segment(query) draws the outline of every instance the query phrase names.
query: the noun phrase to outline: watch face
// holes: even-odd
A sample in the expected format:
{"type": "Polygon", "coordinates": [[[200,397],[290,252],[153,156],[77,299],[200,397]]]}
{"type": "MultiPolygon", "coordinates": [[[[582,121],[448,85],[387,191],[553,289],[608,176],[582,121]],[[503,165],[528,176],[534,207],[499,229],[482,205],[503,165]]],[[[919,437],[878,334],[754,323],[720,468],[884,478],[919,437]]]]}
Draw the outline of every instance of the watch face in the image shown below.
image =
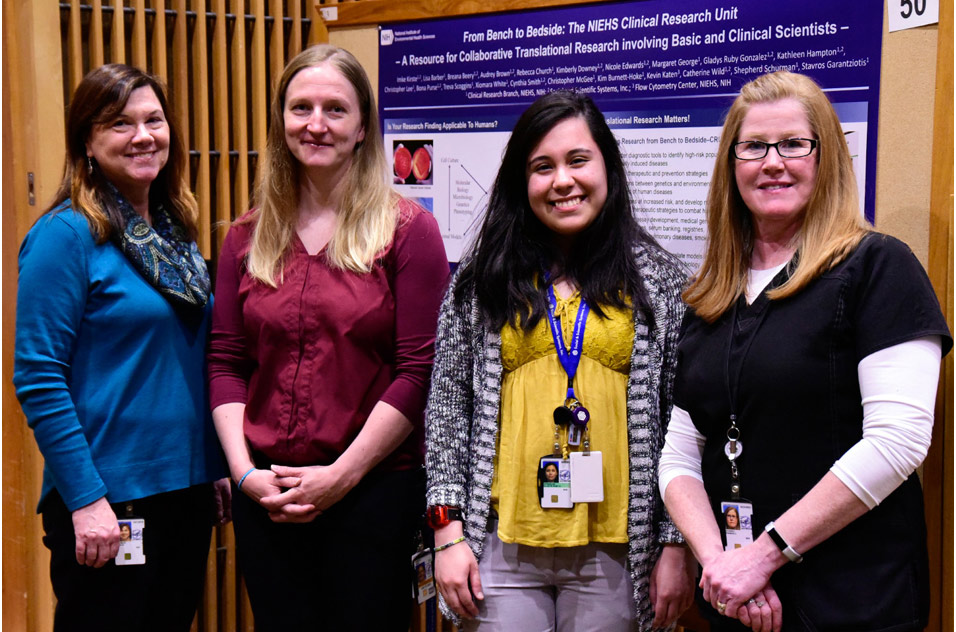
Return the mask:
{"type": "Polygon", "coordinates": [[[432,506],[427,508],[426,517],[426,522],[432,529],[436,529],[446,525],[447,523],[447,515],[442,510],[443,508],[439,506],[432,506]]]}
{"type": "Polygon", "coordinates": [[[460,512],[457,508],[441,505],[428,507],[426,513],[426,523],[433,529],[437,529],[446,526],[454,519],[460,519],[460,512]]]}

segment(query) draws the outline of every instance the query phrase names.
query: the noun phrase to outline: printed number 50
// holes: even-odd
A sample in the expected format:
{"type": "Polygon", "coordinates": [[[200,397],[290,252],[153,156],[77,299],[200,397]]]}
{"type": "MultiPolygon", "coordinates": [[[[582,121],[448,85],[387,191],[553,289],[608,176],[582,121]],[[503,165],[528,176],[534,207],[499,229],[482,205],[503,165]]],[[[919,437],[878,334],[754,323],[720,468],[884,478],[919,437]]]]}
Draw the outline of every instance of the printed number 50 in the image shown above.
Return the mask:
{"type": "Polygon", "coordinates": [[[902,9],[900,13],[903,18],[910,18],[913,14],[915,10],[915,15],[921,15],[925,12],[926,6],[926,0],[900,0],[902,9]]]}

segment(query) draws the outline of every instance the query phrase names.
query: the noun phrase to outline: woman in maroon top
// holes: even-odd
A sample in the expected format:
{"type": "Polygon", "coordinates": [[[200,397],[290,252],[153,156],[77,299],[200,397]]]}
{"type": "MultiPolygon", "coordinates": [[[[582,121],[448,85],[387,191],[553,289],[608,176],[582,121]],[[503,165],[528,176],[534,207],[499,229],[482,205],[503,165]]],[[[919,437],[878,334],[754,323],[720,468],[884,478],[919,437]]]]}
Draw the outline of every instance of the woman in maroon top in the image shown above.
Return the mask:
{"type": "Polygon", "coordinates": [[[273,99],[269,137],[259,179],[256,209],[239,219],[229,232],[220,255],[209,365],[214,420],[238,491],[234,516],[240,566],[249,589],[257,630],[370,629],[408,630],[408,557],[423,498],[423,410],[429,381],[437,314],[449,270],[437,223],[431,215],[391,190],[373,95],[365,71],[350,53],[325,44],[305,50],[287,65],[273,99]]]}

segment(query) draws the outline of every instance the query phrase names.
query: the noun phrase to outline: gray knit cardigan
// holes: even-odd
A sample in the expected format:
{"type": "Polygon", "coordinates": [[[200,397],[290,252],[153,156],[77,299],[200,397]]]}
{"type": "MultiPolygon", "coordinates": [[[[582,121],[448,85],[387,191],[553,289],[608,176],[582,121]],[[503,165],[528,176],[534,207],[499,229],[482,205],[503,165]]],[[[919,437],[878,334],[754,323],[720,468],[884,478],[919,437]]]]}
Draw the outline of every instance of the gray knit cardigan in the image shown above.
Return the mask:
{"type": "MultiPolygon", "coordinates": [[[[500,404],[502,371],[500,331],[491,331],[481,320],[475,297],[463,306],[456,306],[453,295],[459,279],[456,273],[444,299],[439,318],[433,373],[426,411],[427,504],[460,506],[464,514],[464,534],[477,559],[481,558],[487,528],[500,404]]],[[[683,538],[666,513],[657,486],[658,459],[671,409],[678,332],[684,309],[680,296],[686,277],[679,263],[669,254],[651,245],[640,245],[634,252],[655,315],[652,329],[642,313],[635,312],[635,331],[627,391],[627,419],[629,443],[628,560],[634,588],[635,630],[650,630],[654,613],[649,598],[649,578],[664,543],[682,543],[683,538]]]]}

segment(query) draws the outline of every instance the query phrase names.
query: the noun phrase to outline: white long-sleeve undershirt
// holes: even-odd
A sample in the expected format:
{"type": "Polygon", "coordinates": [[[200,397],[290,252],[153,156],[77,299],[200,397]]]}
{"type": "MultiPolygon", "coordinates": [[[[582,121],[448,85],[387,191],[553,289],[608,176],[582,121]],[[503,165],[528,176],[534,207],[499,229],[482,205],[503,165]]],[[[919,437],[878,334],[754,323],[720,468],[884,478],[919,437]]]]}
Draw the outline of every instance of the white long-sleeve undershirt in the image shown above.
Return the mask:
{"type": "MultiPolygon", "coordinates": [[[[903,482],[923,462],[931,441],[934,409],[941,357],[941,341],[939,336],[929,336],[885,348],[863,358],[857,367],[863,407],[863,437],[835,462],[830,470],[870,509],[876,506],[903,482]]],[[[659,484],[662,498],[669,482],[678,476],[687,475],[702,481],[701,466],[705,437],[697,431],[688,412],[675,405],[670,421],[660,461],[659,484]]]]}

